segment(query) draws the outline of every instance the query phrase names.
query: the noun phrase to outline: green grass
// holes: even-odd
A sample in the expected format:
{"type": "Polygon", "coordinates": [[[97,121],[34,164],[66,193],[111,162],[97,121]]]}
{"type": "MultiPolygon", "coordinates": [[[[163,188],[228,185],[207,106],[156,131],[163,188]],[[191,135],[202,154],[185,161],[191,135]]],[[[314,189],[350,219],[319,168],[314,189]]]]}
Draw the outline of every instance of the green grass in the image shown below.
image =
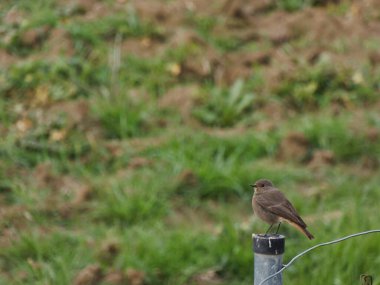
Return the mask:
{"type": "Polygon", "coordinates": [[[307,138],[309,138],[315,148],[326,149],[331,149],[339,160],[344,161],[354,161],[361,157],[373,157],[374,154],[380,152],[380,144],[376,141],[372,141],[365,132],[361,131],[359,126],[355,130],[353,126],[355,123],[349,115],[335,118],[306,118],[304,122],[304,131],[307,138]],[[309,121],[313,119],[313,123],[309,121]]]}
{"type": "Polygon", "coordinates": [[[375,100],[378,92],[379,86],[377,82],[378,74],[374,73],[369,73],[366,67],[356,70],[350,70],[346,68],[341,68],[332,66],[330,61],[317,63],[315,66],[305,66],[305,68],[301,68],[297,74],[292,74],[290,79],[285,81],[278,89],[276,93],[290,105],[299,110],[309,110],[330,105],[332,103],[339,104],[345,106],[353,104],[361,104],[375,100]]]}
{"type": "Polygon", "coordinates": [[[200,120],[207,125],[225,127],[232,126],[244,117],[244,113],[248,113],[249,109],[251,109],[253,105],[254,95],[251,93],[245,93],[243,89],[244,87],[244,81],[239,79],[233,84],[229,90],[223,90],[219,88],[214,88],[206,94],[204,96],[205,98],[200,107],[194,111],[194,115],[200,120]]]}
{"type": "MultiPolygon", "coordinates": [[[[312,245],[356,232],[380,227],[377,215],[380,179],[378,174],[380,146],[379,141],[380,117],[378,111],[379,69],[365,62],[355,69],[346,69],[332,61],[307,64],[301,59],[294,64],[294,71],[281,77],[272,89],[267,89],[267,67],[276,68],[268,63],[255,65],[249,77],[218,85],[217,73],[204,78],[187,76],[182,68],[185,61],[204,56],[209,44],[221,53],[220,60],[231,52],[264,51],[278,48],[263,41],[250,41],[242,46],[238,40],[214,34],[215,27],[229,29],[227,17],[207,11],[199,14],[186,7],[182,20],[169,18],[176,24],[156,23],[140,16],[129,2],[115,14],[88,19],[85,11],[73,10],[59,2],[52,1],[6,1],[0,5],[2,17],[11,8],[24,11],[26,22],[19,27],[0,23],[0,34],[11,40],[0,44],[17,61],[0,66],[0,275],[0,284],[72,284],[80,271],[90,265],[97,264],[105,277],[95,284],[109,285],[105,280],[109,273],[116,270],[127,276],[131,269],[142,272],[143,284],[198,284],[196,279],[208,272],[223,284],[252,284],[252,268],[251,233],[265,232],[267,225],[252,216],[250,184],[261,177],[271,179],[289,198],[305,220],[316,239],[311,242],[287,224],[280,229],[287,237],[284,261],[312,245]],[[21,33],[45,25],[67,31],[73,54],[43,58],[49,51],[49,35],[36,47],[20,46],[21,33]],[[280,158],[282,141],[295,131],[307,139],[308,158],[301,161],[280,158]],[[190,29],[199,34],[205,42],[192,41],[178,46],[167,45],[177,28],[190,29]],[[152,44],[152,55],[145,57],[125,53],[122,48],[132,37],[143,48],[152,44]],[[334,163],[308,164],[319,150],[332,151],[334,163]],[[191,98],[180,87],[194,86],[196,91],[191,98]],[[179,75],[168,67],[178,64],[179,75]],[[53,139],[53,132],[63,132],[63,136],[53,139]],[[114,249],[107,250],[107,244],[115,245],[114,249]]],[[[284,283],[301,284],[354,284],[364,272],[376,276],[380,261],[377,255],[380,236],[372,235],[354,239],[329,247],[321,248],[305,256],[284,272],[284,283]]],[[[293,12],[319,4],[315,1],[295,1],[280,1],[265,14],[281,8],[293,12]]],[[[368,50],[375,51],[376,43],[367,41],[368,50]]],[[[221,65],[218,61],[212,69],[219,73],[221,65]]],[[[116,4],[110,0],[101,2],[111,6],[116,4]]],[[[311,47],[306,43],[298,49],[311,47]]]]}
{"type": "Polygon", "coordinates": [[[119,139],[143,135],[147,131],[148,123],[148,119],[150,114],[146,104],[139,102],[134,102],[126,95],[120,95],[122,94],[109,98],[101,98],[96,101],[93,106],[93,110],[94,116],[98,117],[103,126],[107,131],[107,136],[111,138],[119,138],[119,139]]]}
{"type": "MultiPolygon", "coordinates": [[[[309,7],[318,6],[328,5],[329,3],[328,2],[330,1],[318,0],[280,0],[275,2],[277,7],[277,8],[286,10],[287,11],[292,12],[304,9],[309,7]]],[[[344,2],[341,6],[345,7],[344,6],[344,2]]],[[[329,4],[333,6],[335,5],[331,4],[329,4]]]]}
{"type": "Polygon", "coordinates": [[[35,93],[35,97],[43,96],[46,95],[37,93],[46,91],[47,95],[46,101],[56,101],[65,100],[88,95],[89,90],[89,86],[99,85],[106,81],[108,75],[104,71],[104,66],[90,64],[79,58],[60,58],[59,60],[53,61],[38,60],[34,61],[27,61],[13,66],[6,70],[2,70],[2,75],[4,83],[0,90],[1,96],[20,97],[25,92],[35,93]]]}
{"type": "Polygon", "coordinates": [[[100,46],[106,40],[113,40],[117,35],[124,38],[133,37],[161,37],[161,31],[151,24],[142,22],[132,10],[127,13],[127,17],[124,13],[116,15],[106,16],[92,21],[76,22],[67,24],[66,28],[69,32],[73,39],[75,47],[79,51],[83,49],[89,49],[93,46],[100,46]]]}
{"type": "Polygon", "coordinates": [[[25,11],[27,16],[23,17],[22,21],[16,24],[4,23],[0,23],[0,27],[5,31],[5,36],[0,42],[0,47],[5,48],[8,52],[22,56],[26,56],[31,54],[37,50],[41,50],[51,28],[55,27],[59,20],[59,16],[55,10],[55,3],[52,1],[35,1],[33,5],[31,5],[26,1],[16,1],[20,3],[13,3],[13,5],[4,5],[9,9],[4,9],[4,11],[10,9],[25,11]],[[36,41],[32,44],[24,41],[23,38],[27,32],[34,31],[38,31],[38,29],[45,29],[47,32],[42,32],[36,41]]]}

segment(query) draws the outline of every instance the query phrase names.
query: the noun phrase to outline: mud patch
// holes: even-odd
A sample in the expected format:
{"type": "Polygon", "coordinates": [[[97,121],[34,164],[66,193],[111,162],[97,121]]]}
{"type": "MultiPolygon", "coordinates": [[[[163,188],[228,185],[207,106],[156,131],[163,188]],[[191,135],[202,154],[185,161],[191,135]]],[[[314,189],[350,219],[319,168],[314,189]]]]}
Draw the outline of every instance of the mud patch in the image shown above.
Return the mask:
{"type": "Polygon", "coordinates": [[[193,109],[196,96],[199,92],[199,89],[197,85],[189,85],[185,86],[181,86],[175,87],[171,89],[158,100],[158,104],[159,108],[166,109],[170,109],[170,110],[179,112],[184,122],[188,122],[191,118],[192,109],[193,109]]]}
{"type": "Polygon", "coordinates": [[[287,135],[281,142],[278,155],[278,158],[282,160],[287,161],[305,162],[309,158],[310,150],[310,142],[303,133],[293,132],[287,135]]]}
{"type": "Polygon", "coordinates": [[[317,168],[322,167],[328,165],[332,165],[337,161],[333,152],[329,150],[315,150],[309,163],[309,166],[313,168],[317,168]]]}
{"type": "Polygon", "coordinates": [[[73,285],[94,285],[98,284],[101,280],[103,276],[103,272],[100,266],[96,264],[92,264],[94,265],[89,265],[80,271],[78,272],[73,281],[73,285]]]}
{"type": "Polygon", "coordinates": [[[128,268],[126,272],[127,280],[128,280],[128,284],[135,285],[143,285],[146,277],[144,272],[133,268],[128,268]]]}

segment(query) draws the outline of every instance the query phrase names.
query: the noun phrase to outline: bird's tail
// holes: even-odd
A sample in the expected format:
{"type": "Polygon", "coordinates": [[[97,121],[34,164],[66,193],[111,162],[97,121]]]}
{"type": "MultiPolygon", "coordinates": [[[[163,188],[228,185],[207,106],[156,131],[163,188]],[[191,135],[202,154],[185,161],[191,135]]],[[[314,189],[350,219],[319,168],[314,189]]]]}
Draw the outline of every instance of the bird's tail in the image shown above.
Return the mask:
{"type": "Polygon", "coordinates": [[[287,220],[286,220],[287,222],[298,230],[302,233],[308,238],[311,240],[315,238],[314,237],[306,228],[302,227],[299,225],[291,221],[287,220]]]}

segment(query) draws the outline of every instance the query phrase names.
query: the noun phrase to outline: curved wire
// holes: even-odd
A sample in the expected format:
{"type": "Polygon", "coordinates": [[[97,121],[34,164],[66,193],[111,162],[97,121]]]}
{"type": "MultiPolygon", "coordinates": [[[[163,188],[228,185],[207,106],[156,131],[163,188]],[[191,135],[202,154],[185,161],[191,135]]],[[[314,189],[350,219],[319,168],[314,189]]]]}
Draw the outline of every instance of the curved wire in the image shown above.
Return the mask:
{"type": "Polygon", "coordinates": [[[378,230],[370,230],[349,235],[335,240],[318,244],[311,247],[293,257],[292,259],[277,272],[269,276],[260,282],[259,285],[261,285],[265,282],[284,271],[286,269],[296,260],[300,257],[309,252],[317,248],[341,242],[342,241],[355,237],[368,234],[375,233],[380,233],[380,229],[376,229],[378,230]]]}

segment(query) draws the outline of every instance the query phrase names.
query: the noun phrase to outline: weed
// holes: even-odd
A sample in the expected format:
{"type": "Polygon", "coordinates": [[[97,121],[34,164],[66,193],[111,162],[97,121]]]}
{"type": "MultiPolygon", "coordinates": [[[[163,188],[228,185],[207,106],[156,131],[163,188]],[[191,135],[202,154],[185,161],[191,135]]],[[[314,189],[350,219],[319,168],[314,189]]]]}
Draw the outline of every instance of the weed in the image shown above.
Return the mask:
{"type": "Polygon", "coordinates": [[[251,109],[253,105],[254,94],[245,92],[244,87],[244,80],[238,80],[227,90],[214,87],[207,96],[201,106],[194,110],[194,115],[204,123],[207,125],[214,126],[227,127],[232,126],[240,120],[242,119],[243,115],[251,109]]]}
{"type": "Polygon", "coordinates": [[[277,93],[280,97],[284,98],[290,105],[300,110],[306,110],[326,106],[334,102],[346,106],[352,104],[358,104],[370,101],[375,98],[376,90],[378,88],[375,77],[365,76],[366,72],[361,70],[353,71],[346,69],[340,69],[332,66],[327,63],[320,63],[313,67],[306,67],[289,80],[287,80],[278,88],[277,93]]]}
{"type": "Polygon", "coordinates": [[[146,134],[148,125],[149,111],[143,102],[135,102],[127,95],[121,95],[110,97],[100,97],[93,105],[93,113],[99,119],[106,131],[109,138],[125,138],[139,136],[146,134]]]}

